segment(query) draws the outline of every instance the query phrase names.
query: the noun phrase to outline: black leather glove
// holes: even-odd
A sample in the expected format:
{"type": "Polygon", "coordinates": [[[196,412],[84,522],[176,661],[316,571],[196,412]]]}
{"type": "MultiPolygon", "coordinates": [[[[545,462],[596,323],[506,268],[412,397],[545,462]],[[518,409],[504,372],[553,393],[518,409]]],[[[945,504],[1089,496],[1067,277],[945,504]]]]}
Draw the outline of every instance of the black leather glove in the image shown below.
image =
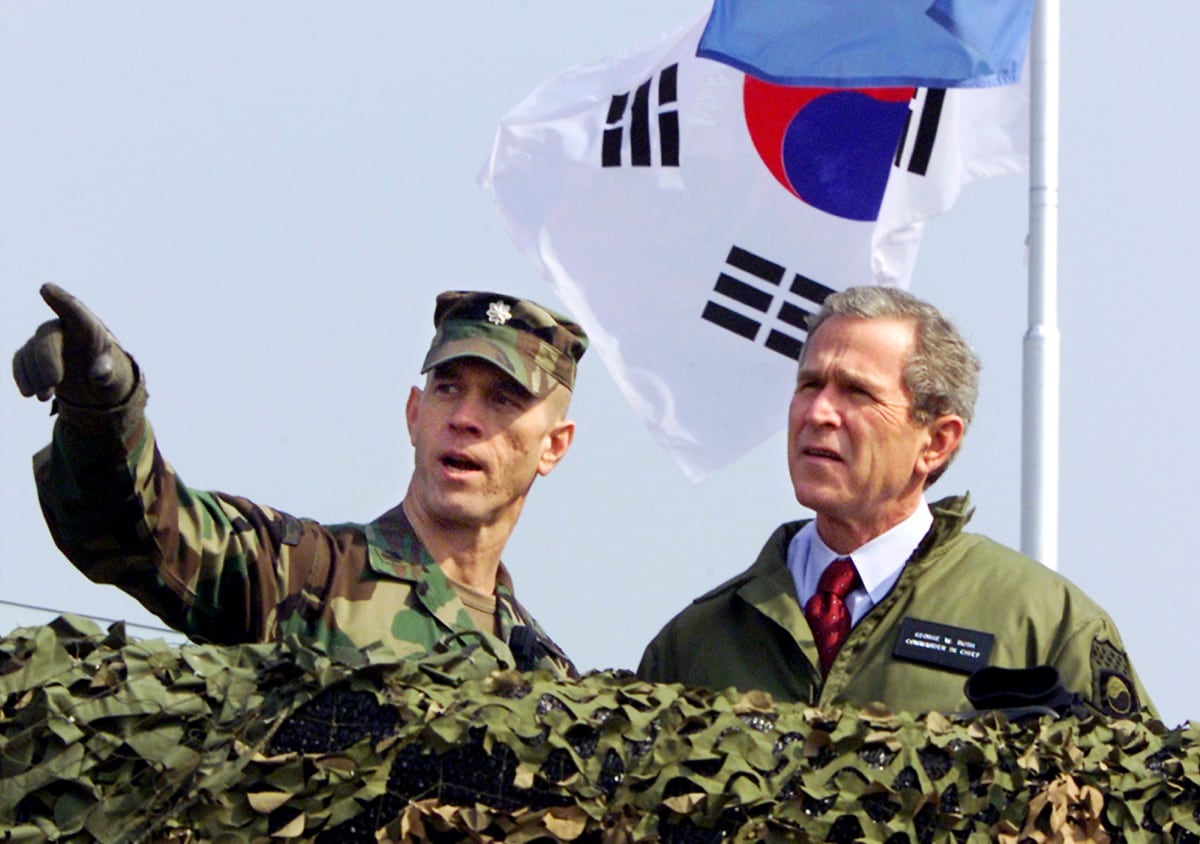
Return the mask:
{"type": "Polygon", "coordinates": [[[103,323],[77,299],[55,284],[44,284],[39,292],[58,318],[41,324],[31,338],[13,355],[14,380],[23,396],[36,396],[43,401],[55,396],[69,404],[86,407],[111,407],[125,400],[135,388],[136,380],[132,361],[103,323]]]}

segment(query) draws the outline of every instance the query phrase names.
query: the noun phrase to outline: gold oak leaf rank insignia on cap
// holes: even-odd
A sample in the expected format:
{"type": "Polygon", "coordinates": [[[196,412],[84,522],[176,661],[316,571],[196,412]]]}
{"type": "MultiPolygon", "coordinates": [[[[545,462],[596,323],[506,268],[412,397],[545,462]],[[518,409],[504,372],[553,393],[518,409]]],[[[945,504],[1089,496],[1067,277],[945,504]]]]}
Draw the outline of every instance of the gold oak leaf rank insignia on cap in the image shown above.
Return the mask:
{"type": "Polygon", "coordinates": [[[423,374],[439,364],[466,357],[482,359],[500,368],[536,397],[545,397],[559,384],[573,390],[577,364],[587,348],[588,340],[581,326],[570,318],[530,301],[490,292],[472,291],[448,291],[438,295],[434,316],[436,332],[421,369],[423,374]]]}

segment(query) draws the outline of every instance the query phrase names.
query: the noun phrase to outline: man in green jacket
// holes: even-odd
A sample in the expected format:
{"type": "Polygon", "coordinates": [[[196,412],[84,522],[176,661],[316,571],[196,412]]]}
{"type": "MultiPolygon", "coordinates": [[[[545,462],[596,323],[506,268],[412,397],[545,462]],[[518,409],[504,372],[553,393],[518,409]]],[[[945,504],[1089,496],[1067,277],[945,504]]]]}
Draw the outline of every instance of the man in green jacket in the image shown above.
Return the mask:
{"type": "Polygon", "coordinates": [[[789,411],[787,462],[798,502],[815,513],[815,519],[778,527],[751,568],[700,597],[670,621],[647,647],[637,673],[645,679],[715,688],[763,689],[784,700],[818,704],[882,702],[893,710],[954,712],[974,708],[963,689],[967,678],[980,669],[1053,667],[1064,688],[1108,715],[1122,717],[1153,710],[1109,616],[1065,578],[1010,549],[962,529],[972,513],[964,496],[928,504],[923,491],[943,473],[960,445],[972,415],[977,392],[979,361],[954,326],[930,305],[896,289],[863,286],[832,295],[811,322],[789,411]]]}
{"type": "Polygon", "coordinates": [[[45,518],[59,549],[90,579],[119,586],[174,628],[201,640],[220,643],[265,642],[293,635],[347,661],[395,659],[485,638],[521,668],[545,668],[562,677],[575,675],[574,666],[517,601],[501,554],[535,478],[549,473],[567,453],[576,427],[565,416],[587,336],[576,323],[533,302],[493,293],[452,291],[438,296],[434,317],[436,332],[421,370],[426,376],[424,389],[412,387],[405,410],[415,467],[402,503],[367,524],[324,525],[228,494],[187,487],[160,453],[144,408],[148,395],[140,368],[84,304],[52,284],[40,292],[58,318],[43,324],[13,358],[14,377],[22,395],[54,400],[57,417],[51,443],[35,457],[35,478],[45,518]]]}

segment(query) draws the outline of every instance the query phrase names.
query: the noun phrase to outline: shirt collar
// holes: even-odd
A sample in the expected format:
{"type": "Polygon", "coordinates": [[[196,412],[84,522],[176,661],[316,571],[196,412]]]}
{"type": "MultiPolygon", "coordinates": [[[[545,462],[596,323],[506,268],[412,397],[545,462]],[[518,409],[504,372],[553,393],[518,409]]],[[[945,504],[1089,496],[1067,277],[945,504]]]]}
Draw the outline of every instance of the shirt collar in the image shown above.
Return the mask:
{"type": "Polygon", "coordinates": [[[838,554],[828,547],[820,537],[814,521],[810,522],[795,535],[788,549],[788,564],[796,577],[799,595],[802,603],[815,592],[820,576],[832,561],[840,556],[851,556],[872,603],[877,603],[886,595],[900,575],[903,567],[933,524],[933,516],[926,500],[922,497],[917,507],[910,516],[884,533],[874,538],[847,555],[838,554]]]}
{"type": "MultiPolygon", "coordinates": [[[[376,561],[374,568],[383,569],[394,576],[415,581],[433,569],[441,570],[418,537],[401,503],[394,507],[364,527],[372,559],[376,561]],[[380,551],[385,552],[389,558],[386,563],[381,561],[380,551]]],[[[505,591],[512,596],[514,589],[511,574],[504,564],[500,561],[497,572],[497,592],[505,591]]]]}

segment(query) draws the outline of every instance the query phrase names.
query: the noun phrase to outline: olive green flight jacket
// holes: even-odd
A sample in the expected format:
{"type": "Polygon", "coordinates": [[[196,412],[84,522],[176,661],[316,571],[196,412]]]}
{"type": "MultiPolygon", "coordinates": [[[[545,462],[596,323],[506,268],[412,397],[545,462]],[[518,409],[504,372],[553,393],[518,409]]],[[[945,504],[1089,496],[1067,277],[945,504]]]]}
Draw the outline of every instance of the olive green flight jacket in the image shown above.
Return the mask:
{"type": "Polygon", "coordinates": [[[1105,612],[1068,580],[1040,564],[985,537],[962,531],[970,515],[967,497],[943,499],[932,506],[935,522],[885,598],[868,612],[851,631],[823,681],[813,635],[801,609],[786,558],[788,543],[805,522],[785,523],[773,533],[751,568],[702,596],[671,620],[646,648],[637,674],[643,679],[719,689],[764,689],[778,699],[815,705],[882,702],[893,711],[971,711],[963,686],[971,668],[950,669],[932,663],[912,632],[900,633],[904,620],[920,629],[942,624],[968,631],[956,638],[974,642],[995,637],[984,664],[1008,668],[1053,665],[1067,691],[1077,693],[1109,715],[1124,716],[1142,709],[1153,715],[1152,705],[1129,663],[1115,625],[1105,612]]]}
{"type": "MultiPolygon", "coordinates": [[[[202,641],[225,644],[271,641],[294,635],[344,661],[391,660],[476,641],[481,638],[448,578],[421,544],[400,505],[367,524],[324,525],[223,493],[194,490],[183,483],[160,453],[144,410],[146,392],[141,376],[133,395],[118,408],[98,409],[61,406],[51,443],[34,457],[35,479],[44,516],[57,546],[90,580],[118,586],[172,627],[202,641]]],[[[575,676],[575,667],[514,598],[510,576],[502,564],[496,590],[499,641],[486,635],[487,644],[527,668],[545,668],[560,677],[575,676]]]]}

